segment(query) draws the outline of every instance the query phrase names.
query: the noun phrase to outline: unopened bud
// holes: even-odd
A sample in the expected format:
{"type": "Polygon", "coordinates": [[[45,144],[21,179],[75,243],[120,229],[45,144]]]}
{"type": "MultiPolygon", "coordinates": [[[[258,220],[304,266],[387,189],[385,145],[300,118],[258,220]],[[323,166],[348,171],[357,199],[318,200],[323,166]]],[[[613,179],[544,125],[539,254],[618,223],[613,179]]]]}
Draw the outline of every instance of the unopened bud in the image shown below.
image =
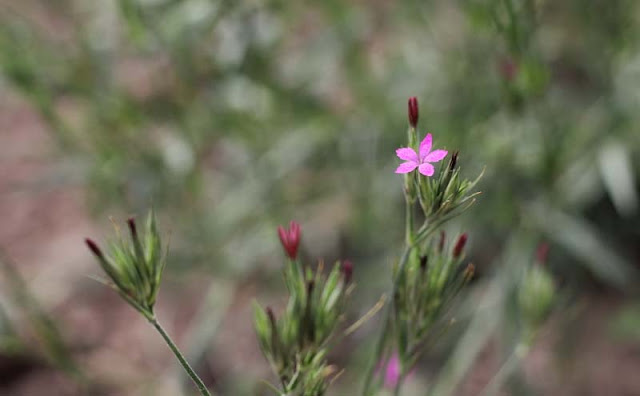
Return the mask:
{"type": "Polygon", "coordinates": [[[352,278],[353,270],[353,266],[352,262],[348,260],[343,260],[341,266],[341,271],[344,278],[344,282],[349,284],[352,278]]]}
{"type": "Polygon", "coordinates": [[[536,257],[537,263],[543,265],[547,263],[548,256],[549,250],[549,245],[546,243],[542,243],[540,244],[539,244],[536,250],[536,257]]]}
{"type": "Polygon", "coordinates": [[[127,223],[130,230],[131,234],[134,239],[137,239],[137,230],[134,217],[130,217],[129,219],[128,217],[127,223]]]}
{"type": "Polygon", "coordinates": [[[420,269],[423,274],[426,270],[428,265],[428,256],[426,255],[420,257],[420,269]]]}
{"type": "Polygon", "coordinates": [[[275,316],[271,307],[267,307],[266,310],[267,315],[270,321],[272,326],[275,328],[276,326],[276,320],[275,316]]]}
{"type": "Polygon", "coordinates": [[[309,296],[313,293],[313,291],[315,285],[313,280],[309,280],[306,285],[307,293],[308,297],[309,296]]]}
{"type": "Polygon", "coordinates": [[[459,151],[455,151],[452,155],[449,164],[449,170],[452,171],[454,170],[457,164],[458,154],[459,156],[459,151]]]}
{"type": "Polygon", "coordinates": [[[459,258],[466,244],[467,240],[468,237],[466,233],[463,233],[458,239],[455,245],[452,254],[454,259],[455,258],[459,258]]]}
{"type": "Polygon", "coordinates": [[[412,128],[416,128],[417,126],[419,116],[418,107],[418,102],[416,97],[410,97],[408,101],[408,115],[409,123],[412,128]]]}
{"type": "Polygon", "coordinates": [[[278,234],[282,245],[287,255],[290,259],[295,260],[297,256],[298,247],[300,240],[300,227],[298,223],[292,220],[289,225],[289,229],[285,229],[281,226],[278,227],[278,234]]]}
{"type": "Polygon", "coordinates": [[[92,252],[94,255],[100,259],[104,259],[104,256],[102,252],[98,246],[94,241],[89,238],[85,238],[85,242],[88,247],[92,252]]]}

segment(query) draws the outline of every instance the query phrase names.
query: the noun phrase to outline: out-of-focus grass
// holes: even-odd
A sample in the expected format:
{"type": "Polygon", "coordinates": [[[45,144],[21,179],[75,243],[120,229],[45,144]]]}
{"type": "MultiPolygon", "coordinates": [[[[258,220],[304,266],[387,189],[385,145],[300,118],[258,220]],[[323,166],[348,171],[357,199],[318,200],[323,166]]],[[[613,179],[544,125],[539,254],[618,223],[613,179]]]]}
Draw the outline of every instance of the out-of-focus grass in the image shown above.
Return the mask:
{"type": "MultiPolygon", "coordinates": [[[[86,184],[95,214],[141,212],[153,204],[172,227],[172,246],[168,276],[180,276],[179,271],[203,271],[208,276],[237,286],[245,276],[261,278],[265,291],[275,286],[278,252],[274,226],[296,217],[303,225],[305,254],[328,259],[347,257],[356,263],[358,312],[374,302],[389,282],[390,267],[403,231],[401,181],[393,175],[394,149],[404,143],[406,97],[416,95],[420,101],[420,128],[433,133],[439,146],[460,149],[463,168],[473,176],[486,166],[479,203],[451,228],[470,230],[475,258],[483,278],[507,291],[511,278],[500,275],[504,266],[526,264],[537,241],[548,240],[552,247],[550,266],[577,295],[589,278],[628,292],[638,290],[637,250],[639,222],[637,192],[640,112],[640,6],[632,0],[555,2],[527,0],[368,2],[327,1],[316,4],[273,1],[131,0],[90,2],[35,1],[0,2],[0,64],[4,88],[21,92],[46,121],[59,143],[61,157],[78,165],[66,177],[86,184]],[[508,241],[523,233],[529,242],[511,252],[508,241]]],[[[198,319],[198,348],[215,335],[217,326],[198,319]]],[[[353,369],[345,375],[345,386],[357,379],[360,353],[355,353],[353,369]]],[[[234,386],[219,378],[220,386],[235,394],[251,385],[234,386]]],[[[510,321],[507,313],[496,314],[494,326],[510,321]]],[[[201,349],[194,356],[207,356],[201,349]]]]}

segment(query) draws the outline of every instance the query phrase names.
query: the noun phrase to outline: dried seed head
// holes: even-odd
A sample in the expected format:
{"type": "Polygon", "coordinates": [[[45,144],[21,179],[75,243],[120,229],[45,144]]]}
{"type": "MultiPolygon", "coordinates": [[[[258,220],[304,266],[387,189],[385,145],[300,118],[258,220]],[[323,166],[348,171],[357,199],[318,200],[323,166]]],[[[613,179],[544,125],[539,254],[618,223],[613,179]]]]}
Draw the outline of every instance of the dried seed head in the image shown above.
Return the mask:
{"type": "Polygon", "coordinates": [[[463,277],[465,282],[467,282],[471,280],[475,274],[475,266],[473,263],[469,263],[465,269],[463,273],[463,277]]]}
{"type": "Polygon", "coordinates": [[[409,123],[412,128],[416,128],[417,126],[419,116],[418,107],[418,102],[416,97],[410,97],[408,100],[408,115],[409,123]]]}

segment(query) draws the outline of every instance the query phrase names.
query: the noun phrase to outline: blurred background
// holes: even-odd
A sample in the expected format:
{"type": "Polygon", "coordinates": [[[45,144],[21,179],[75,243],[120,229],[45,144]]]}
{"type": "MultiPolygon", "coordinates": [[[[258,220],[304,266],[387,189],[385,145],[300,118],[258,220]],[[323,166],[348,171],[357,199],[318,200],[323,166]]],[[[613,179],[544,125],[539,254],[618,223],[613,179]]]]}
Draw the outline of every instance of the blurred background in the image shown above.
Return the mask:
{"type": "MultiPolygon", "coordinates": [[[[187,395],[194,390],[153,328],[114,293],[88,277],[102,274],[81,240],[88,235],[102,242],[112,234],[111,216],[116,223],[155,207],[171,248],[156,313],[212,389],[224,395],[268,395],[260,379],[274,380],[257,346],[252,325],[252,301],[281,308],[286,296],[281,278],[282,255],[275,229],[293,218],[302,224],[304,258],[311,262],[348,258],[354,262],[356,287],[347,323],[357,320],[389,289],[391,267],[400,252],[403,236],[402,179],[393,173],[398,162],[393,151],[406,143],[406,98],[417,95],[420,105],[420,132],[433,132],[436,146],[459,151],[463,174],[473,179],[485,168],[478,204],[446,227],[449,234],[470,233],[469,257],[479,271],[452,333],[428,352],[405,387],[406,394],[479,395],[506,358],[512,314],[508,304],[517,268],[530,265],[540,244],[549,246],[547,265],[558,285],[558,305],[529,354],[513,372],[504,395],[640,395],[640,220],[637,182],[640,169],[640,3],[632,0],[536,0],[328,1],[318,2],[198,0],[0,0],[0,395],[187,395]]],[[[329,394],[352,395],[358,387],[380,325],[376,317],[340,343],[330,360],[345,370],[329,394]]]]}

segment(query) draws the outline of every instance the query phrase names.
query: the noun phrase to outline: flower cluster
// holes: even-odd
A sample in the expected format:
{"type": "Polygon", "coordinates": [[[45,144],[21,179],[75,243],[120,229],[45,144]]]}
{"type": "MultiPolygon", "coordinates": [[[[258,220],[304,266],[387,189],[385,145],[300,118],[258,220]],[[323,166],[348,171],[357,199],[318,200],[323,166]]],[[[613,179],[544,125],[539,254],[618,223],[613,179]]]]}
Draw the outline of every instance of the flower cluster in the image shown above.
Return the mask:
{"type": "Polygon", "coordinates": [[[300,228],[297,223],[291,222],[288,231],[279,226],[278,232],[284,251],[288,258],[284,271],[284,279],[289,295],[288,303],[284,312],[278,317],[270,307],[264,309],[256,305],[254,319],[257,336],[263,353],[271,365],[280,382],[282,393],[287,395],[318,396],[323,395],[331,380],[336,374],[335,368],[327,363],[328,345],[338,326],[343,315],[345,302],[349,294],[353,268],[349,261],[337,262],[326,277],[321,263],[314,272],[309,266],[303,265],[297,258],[297,251],[300,238],[300,228]]]}
{"type": "Polygon", "coordinates": [[[397,157],[403,161],[394,172],[404,175],[404,189],[406,205],[406,228],[405,249],[393,272],[392,306],[388,312],[376,357],[373,361],[394,368],[396,382],[374,374],[376,365],[372,363],[365,385],[364,394],[374,394],[377,387],[393,382],[397,392],[407,374],[415,364],[427,341],[444,332],[451,322],[445,319],[455,298],[474,274],[474,266],[464,262],[464,251],[468,238],[466,233],[447,243],[446,233],[441,229],[444,223],[473,204],[475,195],[471,191],[480,178],[470,181],[461,176],[459,166],[459,155],[457,151],[452,154],[448,162],[437,168],[435,164],[442,161],[450,153],[443,149],[433,149],[433,135],[428,132],[418,145],[418,106],[416,98],[410,98],[408,105],[409,124],[408,135],[408,146],[396,150],[397,157]],[[416,213],[421,208],[421,214],[416,213]],[[439,237],[434,237],[440,231],[439,237]]]}

